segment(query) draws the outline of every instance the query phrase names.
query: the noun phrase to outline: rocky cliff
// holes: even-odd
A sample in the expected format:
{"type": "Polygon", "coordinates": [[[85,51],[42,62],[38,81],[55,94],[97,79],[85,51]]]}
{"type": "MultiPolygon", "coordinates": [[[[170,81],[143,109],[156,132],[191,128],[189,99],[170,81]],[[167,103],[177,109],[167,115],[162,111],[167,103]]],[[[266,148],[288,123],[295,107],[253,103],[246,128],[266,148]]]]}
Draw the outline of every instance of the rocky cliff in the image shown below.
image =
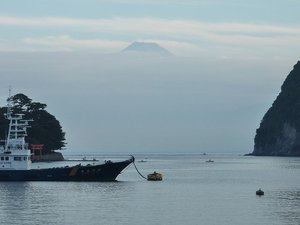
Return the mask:
{"type": "Polygon", "coordinates": [[[260,126],[256,131],[254,150],[252,154],[254,155],[289,156],[300,156],[300,62],[299,60],[284,82],[281,88],[281,91],[274,102],[271,107],[266,113],[261,121],[260,126]]]}

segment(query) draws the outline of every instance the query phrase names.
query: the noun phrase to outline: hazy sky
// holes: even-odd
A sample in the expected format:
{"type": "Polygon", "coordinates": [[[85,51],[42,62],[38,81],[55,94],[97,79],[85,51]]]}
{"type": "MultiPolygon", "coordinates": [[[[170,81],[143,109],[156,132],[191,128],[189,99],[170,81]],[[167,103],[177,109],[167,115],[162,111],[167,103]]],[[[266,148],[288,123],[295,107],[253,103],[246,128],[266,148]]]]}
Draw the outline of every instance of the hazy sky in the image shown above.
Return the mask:
{"type": "Polygon", "coordinates": [[[250,1],[234,0],[149,0],[64,0],[23,0],[1,1],[0,17],[1,33],[0,50],[7,51],[34,51],[81,50],[111,53],[123,48],[134,40],[153,41],[163,45],[175,54],[189,56],[204,54],[223,57],[246,57],[250,58],[271,56],[275,58],[296,57],[300,47],[298,43],[300,32],[299,24],[300,18],[298,11],[300,4],[299,0],[254,0],[250,1]]]}
{"type": "Polygon", "coordinates": [[[22,92],[33,99],[47,104],[49,111],[57,117],[67,134],[67,151],[132,152],[237,152],[246,153],[252,151],[255,132],[263,115],[278,94],[282,83],[294,64],[299,60],[300,20],[300,0],[254,0],[250,1],[234,0],[96,0],[53,0],[49,1],[41,0],[11,1],[1,1],[0,14],[0,67],[1,87],[0,100],[4,106],[9,84],[13,86],[13,93],[22,92]],[[123,55],[118,53],[134,41],[143,41],[156,42],[173,53],[174,57],[161,57],[129,55],[123,55]]]}

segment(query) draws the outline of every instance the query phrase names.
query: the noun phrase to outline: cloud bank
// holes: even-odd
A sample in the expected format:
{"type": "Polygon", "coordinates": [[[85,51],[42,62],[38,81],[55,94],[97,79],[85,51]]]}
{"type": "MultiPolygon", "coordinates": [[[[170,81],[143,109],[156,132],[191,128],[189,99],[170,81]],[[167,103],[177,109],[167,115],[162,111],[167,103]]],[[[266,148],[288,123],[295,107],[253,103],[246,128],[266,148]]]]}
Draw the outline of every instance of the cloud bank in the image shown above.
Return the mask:
{"type": "MultiPolygon", "coordinates": [[[[118,17],[110,19],[83,19],[52,17],[16,17],[0,16],[0,26],[18,29],[20,27],[28,31],[27,35],[20,36],[11,41],[4,38],[0,41],[0,50],[7,51],[10,46],[19,46],[20,51],[29,49],[39,51],[52,49],[59,50],[96,50],[105,52],[114,52],[137,40],[150,41],[155,41],[167,48],[176,54],[181,55],[199,55],[206,53],[231,55],[246,53],[245,55],[256,57],[268,56],[272,57],[278,49],[283,50],[283,56],[287,56],[288,50],[293,57],[299,51],[298,42],[300,38],[300,27],[295,26],[291,27],[263,24],[245,23],[217,23],[188,20],[149,18],[138,18],[118,17]],[[35,34],[37,30],[42,34],[36,35],[30,35],[30,31],[35,34]],[[62,33],[59,35],[53,35],[53,33],[62,33]]],[[[12,51],[16,51],[16,47],[12,47],[12,51]]]]}

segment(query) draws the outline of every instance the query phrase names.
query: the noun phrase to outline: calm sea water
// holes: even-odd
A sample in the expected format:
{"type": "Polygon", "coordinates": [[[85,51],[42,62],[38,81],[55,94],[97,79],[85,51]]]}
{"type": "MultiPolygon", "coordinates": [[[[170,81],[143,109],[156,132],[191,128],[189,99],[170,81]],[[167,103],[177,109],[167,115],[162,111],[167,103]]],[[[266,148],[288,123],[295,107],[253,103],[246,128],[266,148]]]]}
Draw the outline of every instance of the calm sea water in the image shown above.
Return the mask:
{"type": "Polygon", "coordinates": [[[148,155],[136,155],[136,164],[140,171],[145,175],[154,171],[161,172],[164,176],[164,180],[160,182],[150,182],[141,178],[132,165],[118,177],[119,182],[95,183],[77,182],[0,182],[0,218],[1,224],[17,224],[30,225],[53,224],[80,225],[85,224],[94,225],[98,224],[113,225],[197,225],[201,224],[208,225],[268,225],[300,224],[300,158],[248,157],[233,155],[148,155]],[[255,191],[261,187],[266,193],[261,197],[256,196],[255,191]],[[213,159],[214,163],[207,163],[207,159],[213,159]],[[147,162],[139,162],[143,159],[147,162]]]}

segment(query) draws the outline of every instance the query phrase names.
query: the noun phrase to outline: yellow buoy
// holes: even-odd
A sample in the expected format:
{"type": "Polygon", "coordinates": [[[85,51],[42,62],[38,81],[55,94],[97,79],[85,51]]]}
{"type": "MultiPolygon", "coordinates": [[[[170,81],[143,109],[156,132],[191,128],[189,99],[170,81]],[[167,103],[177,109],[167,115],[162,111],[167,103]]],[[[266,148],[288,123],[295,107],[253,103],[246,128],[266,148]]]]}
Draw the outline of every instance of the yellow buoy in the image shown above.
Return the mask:
{"type": "Polygon", "coordinates": [[[162,179],[162,174],[158,173],[154,171],[154,173],[150,174],[148,174],[147,179],[149,181],[161,181],[162,179]]]}

